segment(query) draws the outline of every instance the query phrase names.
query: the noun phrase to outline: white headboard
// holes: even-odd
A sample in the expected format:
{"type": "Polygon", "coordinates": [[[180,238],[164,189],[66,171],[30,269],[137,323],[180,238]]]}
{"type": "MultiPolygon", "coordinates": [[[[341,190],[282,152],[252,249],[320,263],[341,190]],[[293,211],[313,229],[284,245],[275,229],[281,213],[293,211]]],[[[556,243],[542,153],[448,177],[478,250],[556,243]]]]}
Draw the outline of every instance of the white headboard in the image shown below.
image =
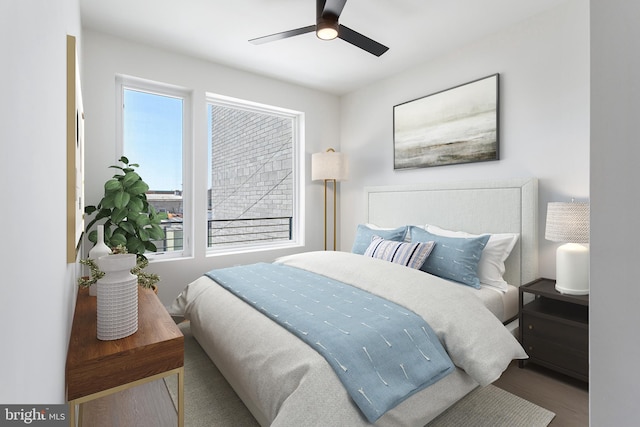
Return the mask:
{"type": "Polygon", "coordinates": [[[446,229],[464,231],[472,233],[520,233],[520,239],[506,262],[505,280],[516,287],[538,278],[538,181],[534,178],[501,181],[481,181],[421,184],[406,186],[365,187],[367,210],[367,222],[384,227],[395,227],[405,225],[419,225],[432,224],[446,229]]]}

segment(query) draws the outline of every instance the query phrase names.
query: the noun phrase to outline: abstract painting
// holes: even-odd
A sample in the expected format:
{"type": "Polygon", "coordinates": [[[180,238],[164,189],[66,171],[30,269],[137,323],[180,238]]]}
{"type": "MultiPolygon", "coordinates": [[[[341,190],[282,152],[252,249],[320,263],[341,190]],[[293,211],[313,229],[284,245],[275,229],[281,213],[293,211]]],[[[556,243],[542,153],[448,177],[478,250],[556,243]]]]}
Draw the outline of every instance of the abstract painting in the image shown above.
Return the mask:
{"type": "Polygon", "coordinates": [[[394,130],[394,169],[402,169],[427,167],[495,160],[499,160],[499,73],[394,106],[393,112],[394,130]]]}

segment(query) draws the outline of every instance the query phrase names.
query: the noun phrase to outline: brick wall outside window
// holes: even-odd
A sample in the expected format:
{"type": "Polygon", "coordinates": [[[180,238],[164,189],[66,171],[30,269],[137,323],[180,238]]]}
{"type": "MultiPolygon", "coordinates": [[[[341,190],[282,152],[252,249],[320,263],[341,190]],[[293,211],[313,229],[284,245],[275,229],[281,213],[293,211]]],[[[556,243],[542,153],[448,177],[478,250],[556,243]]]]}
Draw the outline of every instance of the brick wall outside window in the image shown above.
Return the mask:
{"type": "MultiPolygon", "coordinates": [[[[275,217],[291,217],[293,213],[293,122],[291,118],[216,105],[212,105],[212,152],[211,156],[212,182],[211,198],[212,212],[212,219],[249,219],[275,217]]],[[[225,224],[226,231],[215,231],[209,244],[235,241],[236,237],[228,236],[248,233],[243,239],[260,240],[267,238],[278,240],[288,240],[288,235],[274,234],[274,226],[252,227],[261,224],[254,221],[245,223],[238,221],[225,224]]]]}

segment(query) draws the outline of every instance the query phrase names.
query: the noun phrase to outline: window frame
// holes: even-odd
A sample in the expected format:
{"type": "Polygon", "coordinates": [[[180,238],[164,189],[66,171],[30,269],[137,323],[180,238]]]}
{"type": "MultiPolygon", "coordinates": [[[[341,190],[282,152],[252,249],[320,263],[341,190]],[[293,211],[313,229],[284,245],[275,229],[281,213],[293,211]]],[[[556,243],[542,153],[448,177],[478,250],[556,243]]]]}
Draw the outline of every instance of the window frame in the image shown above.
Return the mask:
{"type": "MultiPolygon", "coordinates": [[[[304,153],[305,149],[305,116],[304,112],[289,109],[207,92],[205,96],[205,103],[207,114],[209,110],[209,105],[213,105],[288,118],[292,119],[292,150],[293,188],[292,237],[289,241],[265,242],[235,246],[221,244],[214,247],[209,247],[205,236],[206,256],[213,256],[237,253],[245,253],[288,248],[301,247],[305,245],[305,216],[304,211],[305,189],[304,181],[305,171],[304,153]]],[[[207,145],[211,145],[211,136],[208,129],[207,134],[207,145]]],[[[205,232],[208,233],[208,220],[205,213],[205,232]]],[[[210,165],[211,158],[207,155],[207,161],[210,165]]],[[[208,174],[213,173],[207,165],[208,174]]]]}
{"type": "MultiPolygon", "coordinates": [[[[150,262],[188,258],[193,256],[193,237],[194,229],[193,206],[194,197],[193,190],[194,172],[192,156],[194,147],[193,134],[193,120],[192,107],[193,91],[182,87],[126,75],[116,75],[116,162],[124,153],[124,90],[131,90],[143,92],[155,95],[182,99],[182,172],[183,246],[182,250],[163,252],[152,252],[144,253],[150,262]]],[[[144,159],[130,159],[136,162],[144,163],[144,159]]]]}

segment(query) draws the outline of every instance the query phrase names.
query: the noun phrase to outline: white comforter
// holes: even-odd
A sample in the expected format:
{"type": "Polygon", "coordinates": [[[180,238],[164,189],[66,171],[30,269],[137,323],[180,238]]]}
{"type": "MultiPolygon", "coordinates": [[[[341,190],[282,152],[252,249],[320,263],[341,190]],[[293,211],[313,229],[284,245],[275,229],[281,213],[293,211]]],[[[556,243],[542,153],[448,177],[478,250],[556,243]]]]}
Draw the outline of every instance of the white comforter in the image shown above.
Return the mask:
{"type": "MultiPolygon", "coordinates": [[[[370,425],[352,402],[336,375],[323,357],[296,337],[207,278],[202,277],[186,287],[169,311],[173,314],[182,314],[190,320],[193,334],[262,425],[283,426],[325,426],[336,425],[361,426],[370,425]]],[[[493,314],[488,311],[477,298],[457,286],[431,275],[384,261],[344,252],[312,252],[280,258],[277,262],[315,272],[361,288],[407,307],[423,317],[437,334],[458,370],[425,390],[415,394],[387,413],[375,423],[380,426],[423,426],[478,385],[486,385],[496,380],[512,360],[527,357],[521,346],[493,314]]]]}

